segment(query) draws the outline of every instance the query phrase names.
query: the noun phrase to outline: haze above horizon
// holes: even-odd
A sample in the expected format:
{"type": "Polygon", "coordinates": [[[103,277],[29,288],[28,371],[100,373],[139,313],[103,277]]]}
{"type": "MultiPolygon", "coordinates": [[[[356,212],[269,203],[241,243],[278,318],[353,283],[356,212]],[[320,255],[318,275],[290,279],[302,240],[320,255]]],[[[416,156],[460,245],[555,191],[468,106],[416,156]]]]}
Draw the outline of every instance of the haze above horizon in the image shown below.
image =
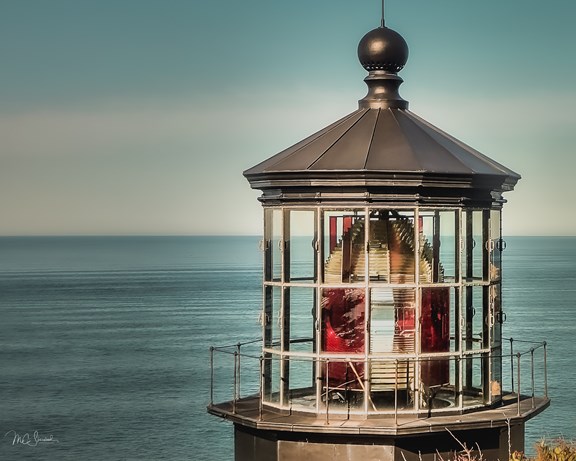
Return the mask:
{"type": "MultiPolygon", "coordinates": [[[[264,0],[207,2],[140,0],[55,0],[50,2],[4,0],[0,10],[0,235],[259,235],[262,221],[257,191],[252,191],[242,172],[353,111],[367,90],[362,80],[366,74],[358,62],[355,51],[360,37],[380,23],[380,0],[354,2],[319,0],[278,3],[264,0]]],[[[505,194],[504,235],[576,236],[576,217],[566,209],[576,198],[572,177],[576,167],[576,121],[576,62],[573,57],[576,38],[573,31],[576,3],[553,1],[462,2],[458,1],[386,1],[386,24],[403,35],[411,50],[400,91],[413,112],[523,176],[514,191],[505,194]]]]}

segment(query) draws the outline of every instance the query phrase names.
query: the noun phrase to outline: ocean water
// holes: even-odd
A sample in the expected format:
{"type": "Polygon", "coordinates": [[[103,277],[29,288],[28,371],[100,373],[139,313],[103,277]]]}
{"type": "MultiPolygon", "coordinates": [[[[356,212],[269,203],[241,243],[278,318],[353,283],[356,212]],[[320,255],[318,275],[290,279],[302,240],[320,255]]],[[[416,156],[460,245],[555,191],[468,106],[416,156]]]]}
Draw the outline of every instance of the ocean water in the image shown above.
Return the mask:
{"type": "MultiPolygon", "coordinates": [[[[258,316],[261,303],[261,257],[257,237],[71,237],[17,238],[0,238],[0,460],[169,460],[226,461],[233,459],[233,426],[207,414],[205,408],[209,400],[209,347],[253,339],[259,336],[258,316]],[[13,444],[15,434],[31,436],[31,444],[13,444]],[[39,437],[59,441],[33,443],[35,430],[39,437]]],[[[549,341],[549,390],[553,406],[527,425],[527,445],[531,445],[542,437],[576,437],[576,238],[510,237],[504,256],[504,310],[508,313],[503,336],[549,341]]]]}

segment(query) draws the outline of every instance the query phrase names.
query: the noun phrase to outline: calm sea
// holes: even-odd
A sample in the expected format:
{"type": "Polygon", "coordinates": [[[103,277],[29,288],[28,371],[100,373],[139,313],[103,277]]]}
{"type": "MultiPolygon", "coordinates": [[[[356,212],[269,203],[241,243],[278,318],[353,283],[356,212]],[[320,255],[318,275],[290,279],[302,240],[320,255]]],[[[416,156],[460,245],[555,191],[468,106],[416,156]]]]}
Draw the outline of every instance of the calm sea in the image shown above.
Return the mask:
{"type": "MultiPolygon", "coordinates": [[[[252,339],[259,337],[258,317],[261,300],[261,255],[256,237],[54,237],[46,238],[0,238],[0,460],[174,460],[227,461],[233,459],[233,426],[206,414],[205,407],[209,399],[209,346],[252,339]],[[13,443],[14,433],[33,435],[35,430],[41,438],[53,437],[58,443],[41,442],[36,447],[13,443]]],[[[532,444],[542,436],[576,438],[576,238],[507,238],[508,246],[504,254],[504,304],[507,315],[504,336],[549,341],[549,390],[553,400],[551,408],[527,425],[527,444],[532,444]]]]}

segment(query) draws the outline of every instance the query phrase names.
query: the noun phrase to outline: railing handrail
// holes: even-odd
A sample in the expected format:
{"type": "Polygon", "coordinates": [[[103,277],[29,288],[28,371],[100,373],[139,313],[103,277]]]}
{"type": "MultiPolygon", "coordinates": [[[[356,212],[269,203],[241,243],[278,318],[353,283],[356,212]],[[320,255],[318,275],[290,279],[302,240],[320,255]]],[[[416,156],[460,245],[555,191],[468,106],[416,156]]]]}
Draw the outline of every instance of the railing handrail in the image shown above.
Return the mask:
{"type": "MultiPolygon", "coordinates": [[[[544,396],[548,398],[547,355],[547,343],[509,338],[503,338],[501,348],[505,347],[506,341],[510,342],[510,353],[493,354],[487,350],[467,351],[465,355],[460,351],[439,354],[404,354],[392,353],[388,355],[350,355],[306,353],[298,351],[296,355],[290,355],[291,351],[276,354],[262,349],[259,355],[242,351],[243,346],[262,342],[262,338],[229,345],[210,348],[210,405],[214,405],[214,389],[217,385],[214,375],[215,354],[222,354],[234,357],[232,407],[235,412],[238,400],[242,398],[241,367],[246,365],[244,359],[258,360],[261,375],[258,381],[260,406],[266,399],[264,392],[265,380],[264,365],[273,361],[285,361],[289,356],[290,360],[312,363],[323,369],[334,363],[345,363],[356,366],[362,362],[365,368],[380,363],[394,363],[395,389],[393,412],[397,420],[398,413],[433,411],[440,409],[417,405],[413,408],[398,408],[398,386],[406,384],[398,372],[398,363],[406,362],[410,365],[438,360],[446,360],[457,363],[476,357],[480,358],[488,355],[493,359],[510,360],[511,367],[510,374],[512,387],[505,386],[506,375],[500,375],[500,393],[495,395],[514,394],[520,415],[522,390],[528,391],[527,395],[532,401],[532,408],[535,408],[536,383],[540,390],[543,384],[544,396]],[[537,380],[535,374],[535,352],[543,348],[543,357],[538,354],[538,363],[543,362],[543,376],[539,371],[537,380]],[[515,342],[533,345],[529,348],[520,352],[514,351],[513,345],[515,342]],[[530,354],[530,363],[526,363],[523,358],[530,354]]],[[[331,404],[327,401],[320,407],[321,400],[316,402],[313,412],[326,412],[326,421],[329,422],[331,404]]],[[[487,405],[485,404],[466,405],[461,395],[453,402],[458,402],[458,408],[468,408],[487,405]]],[[[376,413],[391,414],[390,409],[379,409],[373,408],[376,413]]],[[[306,342],[306,338],[293,339],[293,343],[306,342]]],[[[326,369],[322,381],[326,380],[330,372],[326,369]]],[[[423,390],[414,385],[413,391],[417,393],[423,390]]],[[[365,407],[360,413],[373,412],[365,407]]],[[[292,407],[292,396],[288,404],[279,404],[292,407]]],[[[462,389],[458,388],[457,394],[461,394],[462,389]]],[[[372,395],[368,389],[368,399],[372,395]]],[[[267,402],[274,406],[274,402],[267,402]]],[[[356,408],[354,412],[361,411],[356,408]]]]}

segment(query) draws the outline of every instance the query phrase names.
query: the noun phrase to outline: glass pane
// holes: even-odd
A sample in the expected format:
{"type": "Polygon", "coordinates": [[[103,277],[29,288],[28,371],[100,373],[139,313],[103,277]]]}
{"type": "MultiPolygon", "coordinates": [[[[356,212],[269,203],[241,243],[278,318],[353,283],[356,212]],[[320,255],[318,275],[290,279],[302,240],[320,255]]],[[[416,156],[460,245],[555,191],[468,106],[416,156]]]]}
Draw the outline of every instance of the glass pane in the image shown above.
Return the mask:
{"type": "Polygon", "coordinates": [[[484,358],[481,356],[466,356],[464,359],[464,390],[463,388],[464,404],[465,407],[470,406],[481,405],[485,403],[483,390],[484,368],[484,358]]]}
{"type": "Polygon", "coordinates": [[[492,359],[491,370],[492,371],[491,378],[490,389],[491,393],[492,401],[496,400],[500,400],[502,397],[502,348],[495,348],[492,350],[492,354],[491,361],[492,359]]]}
{"type": "Polygon", "coordinates": [[[266,402],[276,403],[280,402],[280,357],[269,353],[265,353],[263,363],[264,371],[264,398],[266,402]]]}
{"type": "Polygon", "coordinates": [[[370,303],[371,309],[370,334],[370,353],[374,355],[389,353],[415,353],[415,290],[394,288],[379,287],[371,289],[371,299],[370,303]]]}
{"type": "Polygon", "coordinates": [[[372,358],[370,363],[371,371],[371,404],[368,411],[379,411],[388,410],[396,408],[398,411],[407,410],[412,410],[414,407],[414,387],[415,365],[414,359],[406,358],[398,358],[397,360],[372,358]]]}
{"type": "Polygon", "coordinates": [[[421,242],[422,250],[426,265],[430,265],[431,279],[423,280],[421,275],[421,281],[438,283],[447,282],[454,282],[456,274],[456,250],[457,246],[456,235],[456,219],[457,215],[455,211],[424,211],[420,213],[421,231],[423,238],[421,242]]]}
{"type": "Polygon", "coordinates": [[[323,216],[324,228],[323,232],[324,279],[325,283],[352,283],[364,280],[365,266],[365,244],[364,213],[362,209],[353,211],[326,211],[323,216]]]}
{"type": "Polygon", "coordinates": [[[502,325],[504,321],[504,315],[502,311],[501,298],[501,284],[490,285],[490,294],[491,316],[490,322],[492,327],[491,338],[491,345],[497,347],[501,347],[502,335],[502,325]]]}
{"type": "Polygon", "coordinates": [[[451,288],[450,305],[450,352],[460,351],[460,343],[459,338],[461,321],[460,323],[460,312],[461,312],[459,308],[460,304],[460,289],[456,288],[451,288]]]}
{"type": "Polygon", "coordinates": [[[503,249],[503,242],[501,236],[501,214],[500,210],[492,210],[490,216],[490,280],[500,280],[501,274],[501,256],[503,249]]]}
{"type": "MultiPolygon", "coordinates": [[[[290,350],[304,350],[307,352],[313,352],[312,344],[314,340],[314,336],[315,295],[316,291],[312,288],[296,287],[289,287],[289,293],[290,343],[290,350]],[[306,343],[304,349],[295,347],[298,343],[306,343]]],[[[284,315],[289,315],[286,311],[284,315]]]]}
{"type": "Polygon", "coordinates": [[[268,348],[280,348],[281,328],[281,288],[276,286],[265,286],[265,301],[264,324],[264,345],[268,348]]]}
{"type": "MultiPolygon", "coordinates": [[[[334,354],[363,354],[365,339],[365,294],[363,289],[324,289],[322,293],[322,315],[321,324],[322,352],[334,354]]],[[[328,371],[329,387],[334,389],[351,388],[362,388],[362,381],[364,374],[364,364],[360,361],[350,363],[344,360],[330,359],[330,363],[323,372],[328,371]]],[[[327,378],[324,373],[323,379],[327,378]]]]}
{"type": "Polygon", "coordinates": [[[372,210],[370,214],[369,245],[369,272],[370,280],[397,284],[414,282],[415,266],[415,245],[414,216],[412,212],[400,212],[393,210],[372,210]]]}
{"type": "Polygon", "coordinates": [[[290,281],[307,282],[312,282],[315,280],[316,266],[316,256],[315,244],[316,240],[315,233],[315,211],[307,211],[291,210],[289,222],[290,234],[287,244],[287,248],[289,249],[290,281]]]}
{"type": "Polygon", "coordinates": [[[458,394],[457,390],[458,376],[457,359],[453,357],[447,357],[445,358],[428,358],[424,359],[420,362],[421,376],[422,377],[421,386],[422,393],[421,408],[427,409],[431,411],[438,410],[446,410],[459,404],[457,400],[458,394]],[[441,375],[445,379],[439,379],[441,375]]]}
{"type": "Polygon", "coordinates": [[[285,345],[285,349],[290,351],[288,376],[286,377],[288,383],[292,405],[302,405],[308,407],[315,405],[316,401],[313,385],[315,375],[313,354],[315,350],[315,292],[314,288],[290,287],[288,301],[284,309],[284,315],[289,317],[290,342],[285,345]],[[300,357],[293,354],[306,353],[309,357],[300,357]]]}
{"type": "Polygon", "coordinates": [[[463,313],[464,327],[462,331],[463,350],[475,350],[488,347],[487,313],[484,307],[484,286],[469,286],[465,288],[465,295],[463,309],[463,313]]]}
{"type": "Polygon", "coordinates": [[[322,320],[321,324],[322,336],[322,351],[334,353],[364,353],[365,298],[364,289],[351,289],[337,288],[335,289],[324,289],[322,293],[322,320]]]}
{"type": "MultiPolygon", "coordinates": [[[[450,352],[450,309],[451,305],[450,300],[450,288],[422,288],[421,313],[421,342],[422,352],[427,353],[450,352]]],[[[449,381],[446,374],[439,380],[443,382],[449,381]]]]}
{"type": "Polygon", "coordinates": [[[282,267],[283,240],[282,237],[282,210],[278,209],[272,209],[270,218],[271,222],[269,223],[271,240],[270,241],[270,251],[272,275],[272,280],[277,281],[281,281],[282,267]]]}
{"type": "MultiPolygon", "coordinates": [[[[305,358],[306,357],[291,356],[289,364],[289,379],[290,397],[291,405],[305,407],[308,409],[314,408],[316,401],[316,397],[314,383],[314,361],[311,357],[305,358]]],[[[310,344],[297,343],[293,345],[293,351],[309,352],[310,344]]]]}
{"type": "Polygon", "coordinates": [[[328,403],[330,412],[339,413],[347,413],[354,410],[363,410],[364,406],[364,362],[342,358],[338,359],[330,359],[322,364],[323,400],[328,403]]]}
{"type": "Polygon", "coordinates": [[[479,210],[473,211],[468,210],[463,213],[462,233],[463,239],[463,255],[462,259],[463,267],[462,266],[463,279],[471,281],[474,279],[479,280],[483,280],[483,260],[485,240],[483,221],[483,211],[479,210]]]}

